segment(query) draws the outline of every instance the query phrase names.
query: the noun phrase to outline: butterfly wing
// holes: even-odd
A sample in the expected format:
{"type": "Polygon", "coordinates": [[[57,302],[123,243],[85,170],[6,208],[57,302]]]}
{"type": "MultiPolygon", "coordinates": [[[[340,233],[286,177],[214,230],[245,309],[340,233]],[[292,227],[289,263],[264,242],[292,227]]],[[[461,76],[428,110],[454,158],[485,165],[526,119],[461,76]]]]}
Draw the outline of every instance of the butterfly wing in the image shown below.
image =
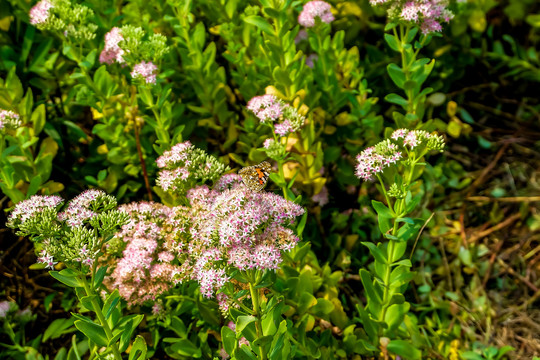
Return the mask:
{"type": "Polygon", "coordinates": [[[253,191],[261,191],[265,186],[268,180],[271,167],[270,163],[265,161],[257,165],[249,166],[241,169],[238,174],[242,176],[243,182],[245,186],[253,191]]]}

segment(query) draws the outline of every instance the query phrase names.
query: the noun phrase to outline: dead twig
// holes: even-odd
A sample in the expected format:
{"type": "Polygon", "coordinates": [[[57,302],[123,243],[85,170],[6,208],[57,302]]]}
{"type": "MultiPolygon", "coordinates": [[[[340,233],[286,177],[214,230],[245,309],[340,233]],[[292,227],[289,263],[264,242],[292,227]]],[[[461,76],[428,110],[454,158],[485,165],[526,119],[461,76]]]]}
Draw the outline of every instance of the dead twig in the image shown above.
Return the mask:
{"type": "Polygon", "coordinates": [[[513,270],[513,268],[508,265],[502,260],[498,257],[497,260],[498,264],[502,266],[506,271],[517,278],[526,285],[532,290],[536,293],[540,291],[534,284],[524,277],[513,270]]]}
{"type": "Polygon", "coordinates": [[[484,196],[471,196],[466,198],[467,201],[491,202],[497,201],[504,202],[517,202],[521,203],[524,202],[536,202],[540,201],[540,196],[525,196],[509,197],[505,197],[495,198],[484,196]]]}
{"type": "Polygon", "coordinates": [[[469,243],[473,243],[482,238],[494,232],[502,229],[509,225],[521,217],[521,214],[517,213],[509,217],[502,222],[490,228],[480,232],[470,237],[468,241],[469,243]]]}

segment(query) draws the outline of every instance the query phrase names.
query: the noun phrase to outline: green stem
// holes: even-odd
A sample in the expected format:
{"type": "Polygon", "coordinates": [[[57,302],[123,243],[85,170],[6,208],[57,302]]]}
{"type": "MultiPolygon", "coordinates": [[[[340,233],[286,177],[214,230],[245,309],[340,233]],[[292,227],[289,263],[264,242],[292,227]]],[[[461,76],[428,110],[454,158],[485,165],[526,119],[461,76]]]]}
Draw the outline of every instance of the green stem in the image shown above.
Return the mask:
{"type": "MultiPolygon", "coordinates": [[[[385,316],[388,309],[389,297],[390,279],[392,268],[394,262],[395,240],[390,240],[388,244],[387,251],[387,260],[388,262],[386,266],[384,280],[383,278],[384,283],[383,298],[383,307],[379,320],[384,321],[385,316]]],[[[394,227],[393,225],[392,235],[396,236],[398,228],[398,223],[394,221],[394,227]]]]}
{"type": "Polygon", "coordinates": [[[381,189],[382,189],[384,195],[387,202],[388,207],[393,213],[393,208],[389,197],[385,188],[384,182],[383,182],[382,178],[378,172],[376,175],[381,185],[381,189]]]}
{"type": "Polygon", "coordinates": [[[285,179],[284,172],[283,168],[284,164],[283,160],[278,160],[278,166],[280,179],[285,185],[281,187],[283,194],[284,198],[289,201],[287,184],[285,179]]]}
{"type": "MultiPolygon", "coordinates": [[[[250,280],[249,284],[253,307],[254,314],[257,319],[255,323],[256,327],[257,335],[258,338],[262,338],[263,334],[261,322],[260,297],[259,289],[255,289],[256,280],[256,276],[252,276],[250,280]]],[[[262,345],[259,345],[261,357],[261,359],[266,360],[266,354],[262,345]]]]}
{"type": "MultiPolygon", "coordinates": [[[[98,302],[94,296],[94,292],[89,285],[87,281],[86,276],[82,275],[78,277],[82,282],[87,296],[91,296],[91,303],[94,311],[97,317],[105,332],[108,342],[113,338],[113,335],[110,327],[102,312],[101,308],[98,302]]],[[[110,346],[112,349],[113,354],[115,359],[122,360],[122,357],[116,344],[117,343],[112,343],[110,346]]]]}

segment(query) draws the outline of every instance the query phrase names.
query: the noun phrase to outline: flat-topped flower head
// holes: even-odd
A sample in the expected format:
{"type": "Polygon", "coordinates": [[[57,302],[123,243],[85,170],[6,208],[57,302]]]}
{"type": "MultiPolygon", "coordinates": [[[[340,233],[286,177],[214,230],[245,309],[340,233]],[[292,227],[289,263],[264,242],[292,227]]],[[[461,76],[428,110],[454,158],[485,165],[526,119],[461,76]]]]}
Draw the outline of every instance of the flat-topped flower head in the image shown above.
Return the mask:
{"type": "Polygon", "coordinates": [[[116,198],[106,194],[104,191],[96,189],[91,189],[83,192],[69,202],[67,208],[58,214],[58,219],[61,221],[66,221],[69,225],[73,227],[82,225],[84,221],[88,220],[97,216],[99,214],[94,210],[101,207],[107,210],[116,207],[116,198]]]}
{"type": "Polygon", "coordinates": [[[81,43],[81,42],[94,39],[96,35],[96,31],[98,27],[95,22],[93,10],[89,7],[69,0],[42,0],[29,10],[30,23],[41,30],[45,30],[54,31],[73,41],[81,43]]]}
{"type": "Polygon", "coordinates": [[[125,62],[123,58],[124,51],[119,45],[120,42],[124,40],[119,27],[113,27],[105,36],[105,45],[103,50],[100,55],[99,59],[101,63],[114,64],[112,63],[117,62],[121,64],[125,62]]]}
{"type": "Polygon", "coordinates": [[[21,122],[19,114],[16,113],[12,111],[4,110],[0,109],[0,131],[1,131],[8,128],[14,129],[20,126],[21,122]]]}
{"type": "Polygon", "coordinates": [[[334,16],[331,12],[331,5],[324,1],[315,0],[309,2],[304,5],[303,9],[298,18],[298,23],[303,26],[307,27],[311,27],[315,26],[316,22],[316,18],[325,23],[330,23],[334,20],[334,16]]]}
{"type": "Polygon", "coordinates": [[[448,23],[455,15],[447,8],[448,4],[448,0],[413,0],[409,1],[389,0],[370,0],[371,6],[388,5],[388,17],[394,21],[399,20],[418,25],[421,31],[425,35],[442,31],[442,23],[448,23]]]}
{"type": "Polygon", "coordinates": [[[276,120],[279,116],[281,112],[281,107],[277,99],[274,95],[266,94],[267,95],[257,96],[251,99],[246,106],[248,110],[252,111],[259,119],[261,122],[272,121],[276,120]]]}
{"type": "Polygon", "coordinates": [[[35,216],[35,215],[44,211],[52,210],[55,211],[64,201],[60,196],[43,196],[35,195],[26,200],[19,202],[9,216],[7,226],[10,227],[14,227],[24,223],[35,216]]]}
{"type": "Polygon", "coordinates": [[[179,217],[179,211],[187,212],[186,208],[173,209],[161,204],[150,202],[141,202],[121,206],[119,210],[129,215],[129,222],[122,226],[121,230],[111,242],[107,244],[107,254],[113,270],[111,275],[106,278],[105,282],[107,286],[118,289],[121,296],[128,301],[128,306],[142,304],[146,301],[154,301],[159,296],[175,286],[182,279],[177,275],[182,271],[175,256],[182,244],[180,239],[175,237],[175,229],[178,224],[173,219],[173,215],[179,217]]]}
{"type": "Polygon", "coordinates": [[[378,174],[382,172],[387,167],[398,162],[406,159],[412,151],[416,151],[416,158],[423,156],[428,151],[434,150],[441,151],[444,147],[444,141],[442,136],[433,135],[423,130],[418,130],[398,129],[393,132],[389,139],[384,140],[373,146],[367,148],[357,156],[356,176],[365,181],[372,180],[378,174]]]}
{"type": "Polygon", "coordinates": [[[31,8],[29,13],[30,17],[30,23],[33,25],[41,24],[46,22],[50,16],[49,11],[53,6],[49,0],[41,0],[35,5],[31,8]]]}
{"type": "Polygon", "coordinates": [[[186,260],[192,264],[190,268],[191,273],[190,277],[200,283],[202,293],[210,298],[228,281],[228,274],[235,269],[243,271],[252,269],[265,270],[275,270],[281,262],[281,252],[291,250],[299,240],[288,227],[295,218],[304,212],[302,207],[272,193],[251,191],[243,187],[240,175],[230,174],[218,181],[212,190],[205,186],[197,187],[188,191],[187,196],[189,200],[191,212],[189,233],[191,240],[187,246],[186,260]]]}
{"type": "Polygon", "coordinates": [[[75,267],[83,271],[89,271],[102,247],[103,243],[120,226],[126,222],[127,215],[123,214],[116,209],[117,204],[115,198],[100,190],[88,190],[71,200],[63,211],[58,212],[64,200],[57,196],[44,196],[34,195],[30,199],[19,202],[15,207],[8,220],[7,226],[18,230],[17,234],[23,236],[30,236],[40,251],[38,258],[38,263],[44,264],[46,268],[53,269],[57,263],[62,262],[70,267],[75,267]]]}
{"type": "Polygon", "coordinates": [[[156,161],[158,167],[161,169],[158,175],[157,183],[163,190],[180,194],[184,194],[187,189],[191,188],[198,183],[204,183],[208,181],[214,182],[229,169],[216,158],[208,154],[204,151],[193,146],[189,141],[174,145],[169,151],[165,151],[156,161]]]}
{"type": "Polygon", "coordinates": [[[143,81],[147,84],[156,84],[157,66],[151,62],[142,61],[142,62],[135,65],[131,74],[132,77],[143,81]]]}
{"type": "Polygon", "coordinates": [[[305,124],[305,117],[299,114],[296,109],[273,95],[268,94],[252,98],[247,105],[247,109],[254,113],[257,118],[263,123],[273,127],[274,133],[280,137],[284,137],[299,130],[305,124]]]}

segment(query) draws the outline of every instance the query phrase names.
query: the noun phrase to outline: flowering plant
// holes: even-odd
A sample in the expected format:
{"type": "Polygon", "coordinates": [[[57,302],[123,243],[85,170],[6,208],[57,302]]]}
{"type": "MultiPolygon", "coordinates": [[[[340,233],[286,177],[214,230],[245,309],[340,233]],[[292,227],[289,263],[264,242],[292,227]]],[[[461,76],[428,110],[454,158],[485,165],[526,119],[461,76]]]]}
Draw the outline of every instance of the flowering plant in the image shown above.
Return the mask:
{"type": "Polygon", "coordinates": [[[50,136],[40,140],[40,135],[45,125],[46,117],[44,104],[35,105],[32,90],[28,89],[25,94],[20,80],[12,69],[8,74],[5,80],[0,79],[0,89],[1,93],[13,92],[13,96],[9,96],[1,102],[0,113],[0,190],[14,202],[20,201],[42,190],[52,192],[58,191],[64,188],[62,184],[49,179],[52,169],[52,163],[58,149],[58,145],[50,136]]]}
{"type": "MultiPolygon", "coordinates": [[[[479,339],[500,339],[503,319],[489,311],[496,290],[518,290],[519,296],[538,293],[532,265],[538,263],[536,236],[540,222],[528,190],[536,191],[533,128],[538,116],[537,102],[526,91],[538,72],[535,32],[537,16],[517,0],[510,4],[433,0],[314,1],[306,0],[168,0],[164,2],[133,1],[11,0],[2,2],[0,23],[0,184],[9,229],[0,235],[0,317],[7,311],[0,356],[38,358],[72,359],[79,358],[327,359],[364,358],[396,359],[504,357],[505,347],[496,353],[491,344],[473,345],[479,339]],[[502,268],[509,257],[495,242],[520,236],[520,222],[528,234],[514,267],[502,268]],[[3,297],[38,315],[34,326],[23,331],[11,304],[7,310],[3,297]],[[428,155],[442,150],[451,135],[448,151],[433,163],[428,155]],[[512,76],[524,80],[513,89],[505,92],[512,76]],[[520,31],[499,37],[516,23],[520,31]],[[499,231],[512,228],[512,236],[497,237],[499,231]],[[512,158],[500,167],[493,165],[511,153],[512,158]],[[496,147],[501,148],[492,163],[489,154],[496,147]],[[517,130],[519,142],[506,139],[517,130]],[[493,114],[503,122],[493,127],[493,114]],[[477,171],[488,162],[488,171],[477,171]]],[[[519,307],[525,312],[533,297],[519,307]]]]}
{"type": "MultiPolygon", "coordinates": [[[[64,200],[58,196],[34,196],[17,204],[9,217],[7,226],[18,230],[17,234],[30,237],[35,243],[35,247],[39,254],[38,263],[50,269],[50,275],[67,286],[76,288],[82,309],[96,313],[97,322],[83,315],[73,315],[78,319],[74,323],[77,328],[96,344],[106,348],[102,351],[96,349],[92,351],[110,355],[117,359],[121,359],[121,352],[125,351],[130,344],[131,335],[142,319],[143,315],[120,316],[121,312],[117,307],[119,298],[118,291],[110,293],[105,299],[101,299],[98,294],[102,288],[102,284],[108,266],[97,266],[105,245],[112,237],[118,227],[127,221],[127,215],[116,208],[116,199],[99,190],[87,190],[70,201],[65,208],[59,211],[64,200]],[[68,268],[56,272],[55,266],[61,262],[68,268]],[[109,320],[112,313],[117,314],[109,320]]],[[[143,358],[146,352],[143,338],[138,338],[132,345],[141,351],[143,358]]]]}
{"type": "Polygon", "coordinates": [[[418,168],[423,165],[422,161],[425,155],[432,151],[442,152],[444,145],[443,137],[421,130],[398,129],[391,134],[390,138],[364,150],[357,157],[356,176],[365,181],[378,180],[387,205],[372,199],[372,205],[378,215],[378,223],[381,235],[389,241],[375,243],[363,242],[375,260],[375,272],[371,273],[365,269],[360,270],[360,277],[367,294],[367,304],[365,308],[357,307],[370,339],[375,346],[380,345],[383,353],[389,351],[408,358],[420,358],[420,351],[413,347],[409,348],[403,343],[395,340],[410,307],[403,295],[406,284],[412,279],[413,273],[409,270],[412,265],[409,259],[402,259],[407,249],[407,242],[417,234],[422,224],[425,226],[426,219],[414,219],[408,216],[415,211],[421,197],[412,187],[419,173],[418,168]]]}

